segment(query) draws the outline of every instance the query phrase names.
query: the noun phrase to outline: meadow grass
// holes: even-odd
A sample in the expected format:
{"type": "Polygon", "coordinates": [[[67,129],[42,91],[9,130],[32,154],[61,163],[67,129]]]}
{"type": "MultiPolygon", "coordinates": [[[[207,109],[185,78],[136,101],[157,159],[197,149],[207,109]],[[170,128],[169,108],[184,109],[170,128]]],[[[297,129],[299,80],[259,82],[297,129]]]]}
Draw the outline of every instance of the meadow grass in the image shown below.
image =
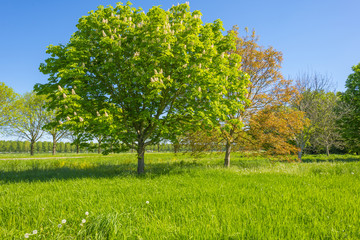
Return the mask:
{"type": "Polygon", "coordinates": [[[207,155],[197,158],[188,155],[165,153],[146,153],[146,175],[136,176],[136,155],[127,153],[105,156],[94,154],[82,154],[83,158],[70,158],[77,155],[63,155],[70,157],[61,159],[9,160],[0,161],[0,239],[25,239],[25,234],[37,229],[37,235],[28,235],[29,239],[360,239],[360,164],[358,156],[306,156],[303,163],[281,162],[271,158],[250,156],[239,154],[232,154],[232,167],[228,169],[221,168],[223,155],[207,155]],[[65,219],[67,223],[60,223],[65,219]]]}

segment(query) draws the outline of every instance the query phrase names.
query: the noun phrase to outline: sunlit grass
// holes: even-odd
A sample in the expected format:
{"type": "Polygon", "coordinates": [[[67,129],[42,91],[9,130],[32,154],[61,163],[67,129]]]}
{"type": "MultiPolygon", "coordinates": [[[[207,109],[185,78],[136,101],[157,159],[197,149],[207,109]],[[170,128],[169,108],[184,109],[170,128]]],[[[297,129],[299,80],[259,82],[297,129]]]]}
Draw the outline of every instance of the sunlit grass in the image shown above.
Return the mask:
{"type": "Polygon", "coordinates": [[[357,156],[334,156],[332,158],[307,156],[302,163],[277,162],[275,159],[234,154],[232,160],[233,167],[227,169],[221,168],[223,155],[207,155],[197,158],[181,154],[168,154],[146,153],[146,175],[136,176],[136,160],[134,154],[121,154],[105,156],[94,154],[79,158],[25,160],[0,160],[0,239],[24,239],[26,234],[37,230],[37,234],[29,235],[29,239],[216,239],[360,239],[360,233],[360,164],[357,156]]]}

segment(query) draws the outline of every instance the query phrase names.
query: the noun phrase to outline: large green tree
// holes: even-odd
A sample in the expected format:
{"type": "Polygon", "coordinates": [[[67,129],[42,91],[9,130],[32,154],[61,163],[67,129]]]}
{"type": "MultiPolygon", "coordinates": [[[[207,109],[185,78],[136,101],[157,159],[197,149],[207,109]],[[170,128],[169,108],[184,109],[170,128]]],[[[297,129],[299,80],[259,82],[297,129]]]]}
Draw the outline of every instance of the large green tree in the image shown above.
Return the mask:
{"type": "Polygon", "coordinates": [[[129,148],[138,150],[138,173],[144,173],[144,155],[146,146],[156,144],[163,139],[170,139],[183,129],[199,124],[210,127],[221,121],[224,122],[229,114],[234,113],[243,106],[239,99],[244,99],[247,81],[238,69],[240,60],[238,55],[228,54],[235,48],[234,33],[230,32],[227,36],[222,35],[223,28],[220,19],[212,23],[202,24],[200,11],[191,12],[188,4],[175,5],[167,11],[155,6],[146,13],[140,8],[133,8],[129,2],[125,5],[118,3],[115,7],[109,6],[105,8],[101,6],[80,19],[76,30],[68,44],[48,47],[47,53],[51,55],[40,67],[40,71],[49,75],[49,83],[36,85],[36,90],[50,95],[50,108],[62,108],[62,115],[57,119],[64,124],[75,124],[79,127],[93,125],[99,126],[95,131],[106,135],[112,142],[111,146],[114,151],[124,144],[129,148]],[[231,95],[226,92],[241,93],[231,95]]]}

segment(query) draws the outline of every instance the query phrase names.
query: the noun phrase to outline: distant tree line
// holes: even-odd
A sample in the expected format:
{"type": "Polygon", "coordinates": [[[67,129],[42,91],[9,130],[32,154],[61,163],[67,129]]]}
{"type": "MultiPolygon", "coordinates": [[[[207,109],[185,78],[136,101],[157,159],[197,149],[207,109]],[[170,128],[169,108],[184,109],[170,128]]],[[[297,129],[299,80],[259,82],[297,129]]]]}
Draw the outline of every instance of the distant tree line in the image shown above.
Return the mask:
{"type": "MultiPolygon", "coordinates": [[[[9,141],[0,140],[0,153],[30,153],[30,141],[15,141],[7,140],[9,141]]],[[[53,147],[53,143],[49,141],[37,141],[34,145],[34,153],[52,153],[53,147]]],[[[160,144],[147,146],[146,150],[149,152],[171,152],[175,150],[173,144],[167,143],[162,143],[160,144]]],[[[56,152],[61,153],[77,153],[76,145],[69,142],[59,142],[56,148],[56,152]]],[[[81,146],[79,153],[97,153],[97,143],[90,142],[87,146],[81,146]]],[[[180,151],[184,152],[186,149],[181,149],[180,151]]]]}

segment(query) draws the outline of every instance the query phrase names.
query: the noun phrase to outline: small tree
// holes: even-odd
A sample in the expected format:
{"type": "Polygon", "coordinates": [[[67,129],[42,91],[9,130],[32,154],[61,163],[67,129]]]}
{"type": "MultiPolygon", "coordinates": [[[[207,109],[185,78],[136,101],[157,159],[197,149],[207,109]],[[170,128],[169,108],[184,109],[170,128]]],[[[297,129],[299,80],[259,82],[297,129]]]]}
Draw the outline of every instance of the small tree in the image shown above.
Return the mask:
{"type": "Polygon", "coordinates": [[[315,129],[313,134],[312,143],[314,146],[318,146],[324,148],[327,155],[329,157],[331,147],[335,147],[339,148],[343,146],[343,142],[341,137],[340,128],[338,123],[342,116],[347,110],[343,111],[339,111],[339,100],[335,93],[331,92],[319,92],[317,97],[317,101],[313,101],[317,112],[320,116],[317,121],[315,125],[315,129]]]}
{"type": "Polygon", "coordinates": [[[9,115],[10,112],[14,111],[14,107],[17,106],[12,103],[16,100],[17,95],[13,90],[13,89],[7,86],[2,82],[0,82],[0,127],[7,126],[9,123],[10,116],[9,115]]]}
{"type": "Polygon", "coordinates": [[[304,117],[304,113],[285,106],[276,105],[274,106],[270,106],[265,108],[253,115],[251,119],[250,118],[249,128],[246,132],[246,136],[243,137],[244,140],[252,144],[247,143],[248,148],[256,150],[261,150],[268,154],[285,155],[293,154],[298,152],[298,149],[295,144],[296,134],[303,130],[304,124],[302,120],[304,117]]]}
{"type": "Polygon", "coordinates": [[[42,137],[44,132],[43,128],[50,113],[46,109],[46,97],[42,95],[37,95],[33,92],[29,93],[26,93],[13,103],[14,106],[12,106],[13,111],[11,112],[9,125],[12,132],[21,138],[30,141],[30,154],[34,156],[34,144],[42,137]]]}
{"type": "Polygon", "coordinates": [[[52,55],[40,67],[40,71],[49,75],[49,83],[37,85],[36,89],[41,93],[50,94],[50,108],[62,109],[62,118],[67,119],[66,124],[74,124],[83,129],[90,125],[102,126],[93,131],[106,135],[113,142],[112,147],[114,151],[124,144],[130,149],[137,149],[139,174],[144,172],[144,155],[146,146],[157,143],[163,139],[170,139],[173,132],[180,128],[189,128],[199,123],[210,126],[226,119],[227,114],[235,113],[243,104],[235,98],[244,99],[246,80],[238,70],[239,56],[235,55],[230,57],[228,53],[234,48],[234,35],[231,31],[226,37],[222,33],[223,28],[220,20],[203,25],[200,11],[190,12],[189,4],[181,4],[166,11],[158,7],[153,7],[146,14],[140,9],[132,8],[130,2],[126,5],[118,3],[116,7],[100,7],[79,20],[78,29],[67,45],[49,46],[47,52],[52,55]],[[240,92],[236,95],[227,95],[227,92],[240,92]]]}
{"type": "Polygon", "coordinates": [[[296,88],[299,93],[296,98],[292,102],[292,106],[296,109],[305,113],[305,117],[303,120],[304,126],[303,130],[298,133],[296,137],[296,142],[299,149],[298,155],[298,159],[301,161],[304,150],[306,146],[310,145],[311,138],[315,136],[317,125],[321,122],[325,123],[324,119],[326,110],[325,108],[321,109],[320,106],[327,103],[321,101],[321,94],[328,92],[331,85],[330,77],[315,72],[313,73],[303,73],[299,75],[296,79],[296,88]]]}

